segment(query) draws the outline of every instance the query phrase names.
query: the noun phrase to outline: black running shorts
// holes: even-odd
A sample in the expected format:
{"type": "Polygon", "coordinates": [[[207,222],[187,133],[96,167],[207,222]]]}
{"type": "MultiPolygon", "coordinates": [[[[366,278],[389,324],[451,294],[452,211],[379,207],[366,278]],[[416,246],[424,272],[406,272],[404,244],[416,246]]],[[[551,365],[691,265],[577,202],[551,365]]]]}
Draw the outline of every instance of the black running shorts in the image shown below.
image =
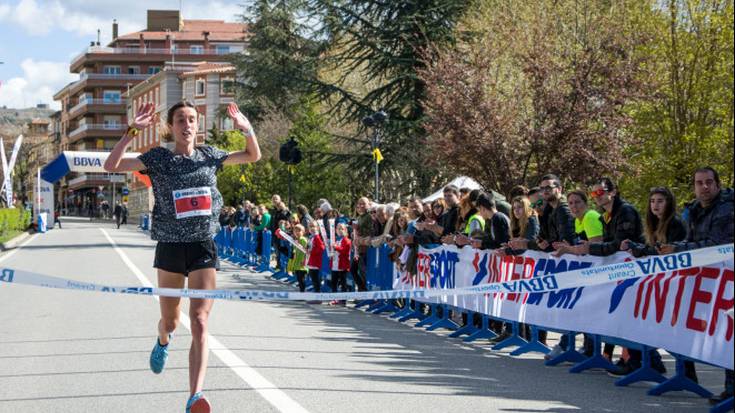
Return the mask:
{"type": "Polygon", "coordinates": [[[213,240],[196,242],[184,242],[180,243],[172,242],[158,242],[156,247],[154,263],[153,267],[170,272],[183,274],[185,277],[191,272],[196,270],[208,268],[218,268],[217,248],[213,240]]]}

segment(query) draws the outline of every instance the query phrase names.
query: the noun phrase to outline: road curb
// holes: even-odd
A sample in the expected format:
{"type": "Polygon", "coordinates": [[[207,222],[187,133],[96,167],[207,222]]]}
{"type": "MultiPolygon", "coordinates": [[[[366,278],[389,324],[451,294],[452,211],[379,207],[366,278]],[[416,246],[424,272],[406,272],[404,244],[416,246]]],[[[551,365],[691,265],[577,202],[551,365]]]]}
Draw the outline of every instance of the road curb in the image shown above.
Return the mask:
{"type": "Polygon", "coordinates": [[[28,230],[23,232],[10,240],[0,244],[0,253],[8,250],[13,249],[19,244],[34,233],[36,232],[32,230],[28,230]]]}

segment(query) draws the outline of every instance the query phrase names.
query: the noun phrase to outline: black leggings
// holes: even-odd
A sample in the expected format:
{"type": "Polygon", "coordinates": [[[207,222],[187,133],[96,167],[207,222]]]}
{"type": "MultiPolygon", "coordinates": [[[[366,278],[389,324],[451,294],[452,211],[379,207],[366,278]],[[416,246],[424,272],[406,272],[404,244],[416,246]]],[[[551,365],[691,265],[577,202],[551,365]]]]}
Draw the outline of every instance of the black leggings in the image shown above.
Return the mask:
{"type": "Polygon", "coordinates": [[[298,284],[299,289],[300,293],[305,291],[305,277],[307,273],[307,271],[300,270],[302,271],[296,271],[294,272],[296,276],[298,284]]]}
{"type": "Polygon", "coordinates": [[[309,269],[309,270],[308,274],[311,279],[314,290],[314,292],[321,292],[320,284],[321,284],[320,276],[319,272],[321,271],[317,269],[309,269]]]}
{"type": "Polygon", "coordinates": [[[351,272],[355,286],[357,291],[367,291],[366,284],[366,264],[364,256],[360,256],[359,260],[352,260],[351,267],[351,272]]]}
{"type": "Polygon", "coordinates": [[[341,285],[341,291],[344,292],[348,291],[346,276],[347,271],[332,271],[331,276],[331,288],[333,292],[337,292],[338,285],[341,285]]]}

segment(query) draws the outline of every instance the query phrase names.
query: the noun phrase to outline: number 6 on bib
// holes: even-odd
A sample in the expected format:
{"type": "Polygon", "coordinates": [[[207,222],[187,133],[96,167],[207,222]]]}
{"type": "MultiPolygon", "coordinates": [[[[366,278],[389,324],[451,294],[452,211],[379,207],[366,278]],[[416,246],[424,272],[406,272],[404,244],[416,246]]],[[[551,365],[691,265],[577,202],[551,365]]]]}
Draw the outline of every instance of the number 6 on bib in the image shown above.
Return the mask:
{"type": "Polygon", "coordinates": [[[173,191],[173,196],[176,215],[176,219],[180,219],[195,216],[210,216],[212,201],[210,187],[200,187],[198,188],[191,188],[173,191]]]}

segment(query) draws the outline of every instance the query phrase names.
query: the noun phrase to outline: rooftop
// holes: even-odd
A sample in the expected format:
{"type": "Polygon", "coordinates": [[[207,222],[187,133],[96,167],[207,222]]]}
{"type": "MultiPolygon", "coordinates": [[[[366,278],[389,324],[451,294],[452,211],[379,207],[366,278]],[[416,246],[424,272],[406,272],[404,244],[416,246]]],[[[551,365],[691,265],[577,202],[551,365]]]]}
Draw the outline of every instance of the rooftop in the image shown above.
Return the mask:
{"type": "Polygon", "coordinates": [[[209,32],[208,39],[211,41],[244,41],[247,30],[247,25],[243,23],[233,23],[220,20],[183,20],[183,26],[182,30],[176,31],[148,31],[146,30],[130,33],[120,36],[109,45],[114,48],[121,40],[126,41],[139,40],[141,35],[147,40],[165,40],[167,35],[174,37],[175,41],[198,41],[204,39],[204,33],[209,32]]]}
{"type": "Polygon", "coordinates": [[[181,77],[188,77],[196,75],[210,74],[219,73],[227,73],[234,72],[235,68],[233,65],[225,63],[218,63],[204,62],[194,67],[196,68],[192,71],[182,73],[181,77]]]}

